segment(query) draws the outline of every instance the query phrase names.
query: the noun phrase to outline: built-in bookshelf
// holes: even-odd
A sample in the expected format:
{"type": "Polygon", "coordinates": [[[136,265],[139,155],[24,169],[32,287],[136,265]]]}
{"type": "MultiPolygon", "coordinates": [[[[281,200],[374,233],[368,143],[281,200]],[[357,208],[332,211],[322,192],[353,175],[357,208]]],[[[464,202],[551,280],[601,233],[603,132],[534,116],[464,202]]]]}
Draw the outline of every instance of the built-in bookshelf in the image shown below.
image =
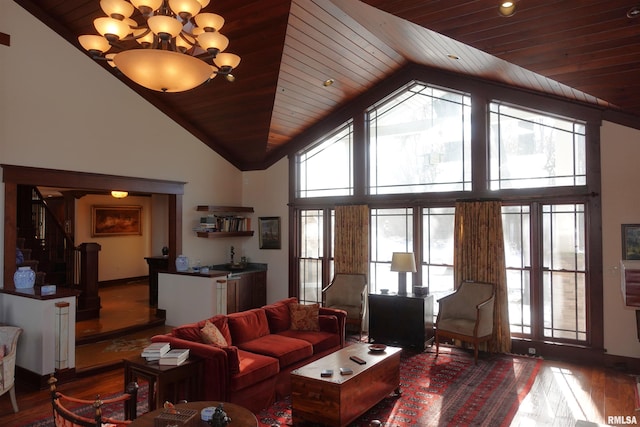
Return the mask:
{"type": "Polygon", "coordinates": [[[251,218],[250,214],[254,212],[253,207],[223,206],[199,205],[196,209],[198,212],[207,213],[200,216],[199,222],[194,229],[198,237],[207,238],[220,238],[242,236],[253,236],[254,232],[252,228],[251,218]]]}

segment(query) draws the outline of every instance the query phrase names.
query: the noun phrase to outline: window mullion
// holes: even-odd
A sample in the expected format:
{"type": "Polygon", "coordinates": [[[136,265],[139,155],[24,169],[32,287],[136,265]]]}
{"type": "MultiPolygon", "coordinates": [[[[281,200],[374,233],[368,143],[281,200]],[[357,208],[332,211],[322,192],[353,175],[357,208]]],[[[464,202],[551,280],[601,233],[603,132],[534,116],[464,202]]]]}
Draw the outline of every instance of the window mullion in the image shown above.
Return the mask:
{"type": "Polygon", "coordinates": [[[544,274],[543,240],[542,236],[543,230],[542,205],[535,202],[531,204],[531,233],[530,231],[531,241],[531,267],[530,291],[531,305],[531,332],[533,340],[540,340],[543,338],[544,298],[543,294],[544,288],[543,284],[544,274]]]}

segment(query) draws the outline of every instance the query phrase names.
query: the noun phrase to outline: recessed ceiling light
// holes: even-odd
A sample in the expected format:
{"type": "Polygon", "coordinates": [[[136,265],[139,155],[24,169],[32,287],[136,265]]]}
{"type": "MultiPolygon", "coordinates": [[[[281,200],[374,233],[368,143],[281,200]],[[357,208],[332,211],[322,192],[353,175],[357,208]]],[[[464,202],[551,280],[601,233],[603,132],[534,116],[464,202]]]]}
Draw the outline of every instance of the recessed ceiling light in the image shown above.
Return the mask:
{"type": "Polygon", "coordinates": [[[628,18],[632,19],[637,17],[640,16],[640,6],[635,6],[630,9],[629,10],[626,15],[628,18]]]}
{"type": "Polygon", "coordinates": [[[516,4],[515,6],[515,1],[501,1],[499,8],[499,13],[500,15],[505,17],[509,17],[515,14],[516,4]]]}
{"type": "Polygon", "coordinates": [[[454,60],[458,60],[461,58],[457,55],[453,54],[448,54],[447,57],[454,60]]]}
{"type": "Polygon", "coordinates": [[[335,81],[333,80],[335,79],[328,79],[323,82],[323,86],[328,87],[333,85],[335,81]]]}

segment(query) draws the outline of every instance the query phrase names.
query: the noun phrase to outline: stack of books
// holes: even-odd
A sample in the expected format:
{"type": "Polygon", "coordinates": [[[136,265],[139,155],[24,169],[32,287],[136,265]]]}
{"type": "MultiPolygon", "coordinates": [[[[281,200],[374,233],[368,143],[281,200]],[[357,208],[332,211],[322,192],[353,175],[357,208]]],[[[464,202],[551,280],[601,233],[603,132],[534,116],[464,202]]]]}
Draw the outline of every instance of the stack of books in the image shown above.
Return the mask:
{"type": "Polygon", "coordinates": [[[141,356],[145,358],[149,362],[154,361],[158,361],[163,355],[170,351],[170,344],[165,342],[157,342],[149,345],[142,350],[141,356]]]}
{"type": "Polygon", "coordinates": [[[176,366],[181,364],[187,360],[189,356],[189,349],[172,349],[166,353],[161,356],[159,360],[159,365],[174,365],[176,366]]]}

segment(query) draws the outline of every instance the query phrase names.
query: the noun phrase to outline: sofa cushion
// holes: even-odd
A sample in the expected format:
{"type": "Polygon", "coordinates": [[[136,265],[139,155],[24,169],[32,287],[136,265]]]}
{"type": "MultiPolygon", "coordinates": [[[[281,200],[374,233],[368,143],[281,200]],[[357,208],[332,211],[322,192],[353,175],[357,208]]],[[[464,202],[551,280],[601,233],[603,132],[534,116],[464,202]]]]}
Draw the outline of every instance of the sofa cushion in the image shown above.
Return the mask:
{"type": "Polygon", "coordinates": [[[278,374],[279,370],[279,363],[277,359],[267,356],[238,349],[239,371],[231,376],[231,389],[236,390],[240,390],[247,387],[274,376],[278,374]]]}
{"type": "Polygon", "coordinates": [[[260,308],[240,312],[232,313],[227,316],[229,329],[232,337],[233,344],[237,345],[269,334],[270,333],[265,311],[260,308]]]}
{"type": "Polygon", "coordinates": [[[268,320],[270,332],[273,333],[277,333],[289,329],[291,325],[291,318],[289,308],[289,303],[297,303],[298,301],[296,297],[291,297],[269,305],[266,305],[262,307],[265,311],[268,320]]]}
{"type": "Polygon", "coordinates": [[[301,331],[287,330],[276,334],[286,337],[307,341],[313,346],[313,354],[317,354],[333,348],[338,347],[341,345],[340,335],[334,333],[321,331],[320,332],[312,331],[301,331]]]}
{"type": "Polygon", "coordinates": [[[173,329],[172,334],[178,338],[196,342],[203,342],[201,335],[201,330],[205,325],[206,321],[208,321],[216,326],[222,334],[229,345],[232,345],[232,341],[226,315],[216,315],[212,317],[201,321],[180,326],[173,329]]]}
{"type": "Polygon", "coordinates": [[[217,327],[208,320],[207,320],[204,327],[201,330],[201,338],[204,343],[210,344],[214,344],[221,347],[224,347],[228,345],[228,343],[225,338],[217,327]]]}
{"type": "Polygon", "coordinates": [[[294,303],[290,303],[289,305],[291,320],[291,324],[290,329],[295,330],[316,331],[320,331],[318,318],[319,314],[319,304],[307,304],[309,305],[294,303]]]}
{"type": "Polygon", "coordinates": [[[241,343],[237,346],[243,350],[273,357],[278,359],[281,368],[302,360],[313,355],[313,347],[311,343],[307,341],[295,338],[283,336],[278,334],[270,334],[259,338],[241,343]]]}

